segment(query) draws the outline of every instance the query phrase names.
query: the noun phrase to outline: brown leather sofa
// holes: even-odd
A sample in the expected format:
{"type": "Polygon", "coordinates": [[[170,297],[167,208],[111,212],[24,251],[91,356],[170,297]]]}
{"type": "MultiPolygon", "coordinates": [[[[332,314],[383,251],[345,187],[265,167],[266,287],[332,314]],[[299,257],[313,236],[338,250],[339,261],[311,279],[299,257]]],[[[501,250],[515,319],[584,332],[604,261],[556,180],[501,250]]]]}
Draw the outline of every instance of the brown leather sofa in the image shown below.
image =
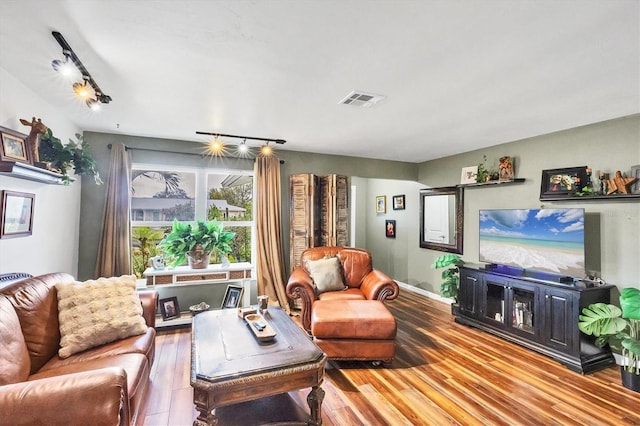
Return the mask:
{"type": "Polygon", "coordinates": [[[139,408],[144,398],[155,353],[155,317],[157,293],[153,291],[138,292],[143,308],[143,315],[148,328],[145,334],[127,338],[83,351],[64,359],[59,358],[60,336],[58,318],[58,306],[55,284],[60,282],[69,283],[75,281],[74,277],[65,273],[52,273],[25,279],[5,285],[0,290],[0,425],[126,425],[135,424],[139,408]]]}
{"type": "Polygon", "coordinates": [[[301,324],[314,338],[315,343],[322,348],[329,358],[348,360],[376,360],[388,363],[392,361],[395,351],[396,322],[382,301],[395,299],[399,293],[398,284],[383,272],[373,269],[370,253],[365,249],[342,247],[316,247],[304,251],[301,258],[301,266],[293,270],[287,285],[287,295],[293,299],[300,299],[302,303],[301,314],[301,324]],[[340,261],[345,289],[318,293],[307,267],[307,262],[336,256],[340,261]]]}

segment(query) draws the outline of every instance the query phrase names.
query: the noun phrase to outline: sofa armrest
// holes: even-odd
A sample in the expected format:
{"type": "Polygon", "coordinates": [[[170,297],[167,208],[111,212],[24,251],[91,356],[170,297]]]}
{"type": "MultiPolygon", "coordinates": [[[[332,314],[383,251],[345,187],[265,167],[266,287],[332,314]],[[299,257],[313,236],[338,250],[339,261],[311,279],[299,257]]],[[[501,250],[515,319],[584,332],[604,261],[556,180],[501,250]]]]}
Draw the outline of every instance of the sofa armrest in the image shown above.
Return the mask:
{"type": "Polygon", "coordinates": [[[399,293],[399,287],[397,283],[382,271],[373,269],[365,277],[360,288],[363,293],[368,300],[378,300],[382,301],[395,299],[399,293]]]}
{"type": "Polygon", "coordinates": [[[128,425],[130,420],[126,372],[120,367],[111,367],[92,371],[75,373],[0,386],[0,425],[30,425],[34,424],[61,425],[81,424],[90,425],[128,425]]]}
{"type": "Polygon", "coordinates": [[[148,327],[155,328],[156,310],[157,305],[158,295],[157,291],[153,290],[146,289],[144,290],[139,290],[138,293],[143,309],[143,316],[148,327]]]}
{"type": "Polygon", "coordinates": [[[303,267],[297,267],[292,272],[289,278],[286,288],[287,296],[292,299],[301,299],[301,323],[304,329],[310,332],[311,328],[311,311],[312,305],[316,297],[315,290],[312,279],[303,267]]]}

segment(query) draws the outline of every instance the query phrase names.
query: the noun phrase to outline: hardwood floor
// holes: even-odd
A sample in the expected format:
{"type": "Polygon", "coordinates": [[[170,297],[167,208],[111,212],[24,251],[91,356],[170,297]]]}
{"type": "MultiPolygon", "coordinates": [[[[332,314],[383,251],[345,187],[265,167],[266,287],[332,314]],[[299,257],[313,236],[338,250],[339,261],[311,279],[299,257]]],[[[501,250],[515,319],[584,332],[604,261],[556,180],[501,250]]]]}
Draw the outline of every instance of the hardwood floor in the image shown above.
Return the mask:
{"type": "MultiPolygon", "coordinates": [[[[398,322],[396,358],[390,368],[374,367],[367,363],[345,362],[328,362],[323,387],[326,393],[322,408],[323,424],[331,426],[360,425],[640,425],[640,394],[621,387],[618,367],[613,367],[585,376],[572,372],[553,360],[475,329],[454,323],[448,306],[405,290],[397,300],[386,303],[398,322]]],[[[138,422],[141,426],[190,425],[196,417],[189,380],[190,358],[190,328],[158,333],[156,359],[152,369],[150,388],[138,422]]],[[[308,389],[288,393],[298,405],[308,411],[306,400],[308,389]]]]}

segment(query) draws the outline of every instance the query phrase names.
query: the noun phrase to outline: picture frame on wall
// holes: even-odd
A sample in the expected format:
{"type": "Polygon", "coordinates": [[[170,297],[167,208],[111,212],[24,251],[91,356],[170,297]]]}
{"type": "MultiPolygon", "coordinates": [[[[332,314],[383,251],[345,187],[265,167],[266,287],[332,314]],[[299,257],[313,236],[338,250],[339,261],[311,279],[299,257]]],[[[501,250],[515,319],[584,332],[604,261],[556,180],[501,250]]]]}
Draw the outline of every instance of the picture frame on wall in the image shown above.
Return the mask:
{"type": "Polygon", "coordinates": [[[582,184],[587,182],[587,166],[582,166],[578,167],[564,168],[542,170],[540,200],[559,198],[565,197],[570,194],[574,193],[582,188],[582,184]]]}
{"type": "Polygon", "coordinates": [[[243,293],[243,287],[235,285],[228,285],[225,293],[221,307],[223,309],[229,309],[238,308],[240,305],[243,293]]]}
{"type": "Polygon", "coordinates": [[[0,161],[11,161],[20,162],[28,164],[31,164],[30,156],[27,141],[27,135],[25,135],[7,128],[0,126],[1,147],[0,152],[0,161]]]}
{"type": "Polygon", "coordinates": [[[168,320],[178,318],[180,317],[180,311],[178,303],[177,297],[171,297],[167,298],[159,299],[159,303],[161,311],[161,315],[163,320],[168,320]]]}
{"type": "Polygon", "coordinates": [[[35,194],[4,190],[2,192],[2,202],[0,214],[0,238],[7,238],[22,237],[32,235],[33,229],[33,221],[35,194]]]}
{"type": "Polygon", "coordinates": [[[640,194],[640,165],[636,165],[631,167],[631,172],[630,177],[632,177],[637,178],[635,182],[631,184],[630,189],[631,193],[634,194],[640,194]]]}
{"type": "Polygon", "coordinates": [[[401,195],[397,195],[393,196],[392,200],[393,202],[393,210],[404,210],[405,208],[405,195],[403,194],[401,195]]]}
{"type": "Polygon", "coordinates": [[[377,195],[375,199],[376,203],[376,213],[378,214],[382,213],[382,214],[386,213],[386,196],[384,195],[379,195],[378,197],[377,195]]]}
{"type": "Polygon", "coordinates": [[[388,238],[396,238],[396,220],[386,220],[385,223],[385,236],[388,238]]]}
{"type": "Polygon", "coordinates": [[[460,184],[467,184],[476,183],[476,178],[478,170],[478,165],[474,166],[463,167],[461,171],[461,175],[460,184]]]}

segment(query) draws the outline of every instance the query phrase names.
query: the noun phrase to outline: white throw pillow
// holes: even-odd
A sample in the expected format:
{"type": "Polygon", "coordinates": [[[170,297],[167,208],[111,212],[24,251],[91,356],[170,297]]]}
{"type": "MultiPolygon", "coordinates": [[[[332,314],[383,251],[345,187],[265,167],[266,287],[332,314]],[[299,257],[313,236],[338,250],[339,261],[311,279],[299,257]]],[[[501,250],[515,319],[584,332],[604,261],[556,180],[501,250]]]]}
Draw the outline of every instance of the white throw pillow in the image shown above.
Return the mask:
{"type": "Polygon", "coordinates": [[[310,275],[313,280],[316,289],[316,293],[319,294],[330,291],[337,291],[344,290],[346,287],[343,280],[340,260],[336,257],[328,257],[323,259],[313,260],[307,260],[305,266],[310,275]]]}
{"type": "Polygon", "coordinates": [[[140,300],[136,292],[136,277],[132,275],[126,275],[119,277],[101,278],[84,282],[66,283],[56,284],[58,303],[59,326],[61,337],[59,355],[63,359],[87,349],[131,336],[144,334],[147,329],[140,300]]]}

